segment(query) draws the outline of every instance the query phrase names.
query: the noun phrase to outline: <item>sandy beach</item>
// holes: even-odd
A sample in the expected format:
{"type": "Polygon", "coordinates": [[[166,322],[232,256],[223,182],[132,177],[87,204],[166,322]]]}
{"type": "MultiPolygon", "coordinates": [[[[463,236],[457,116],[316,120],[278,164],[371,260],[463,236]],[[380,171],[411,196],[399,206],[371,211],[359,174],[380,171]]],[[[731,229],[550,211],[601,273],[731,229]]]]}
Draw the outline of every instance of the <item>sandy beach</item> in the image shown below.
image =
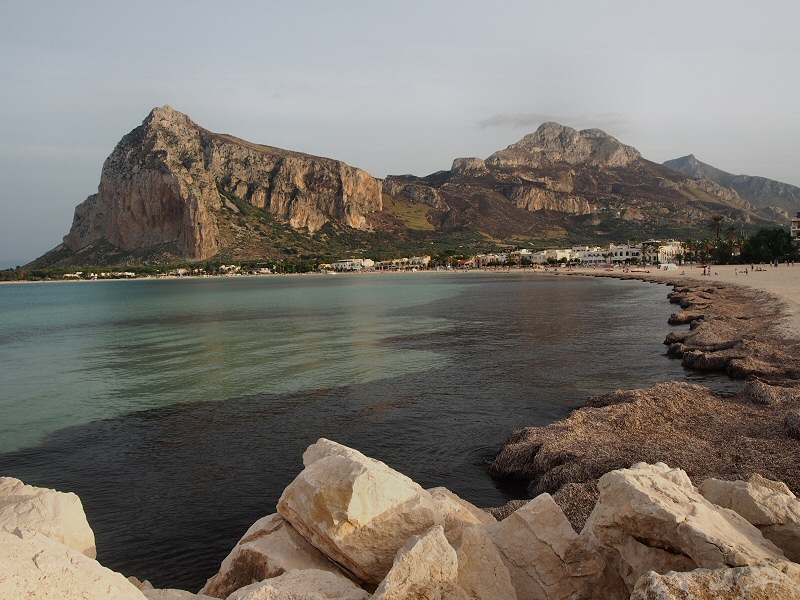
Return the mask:
{"type": "Polygon", "coordinates": [[[704,283],[713,282],[740,286],[769,294],[784,304],[787,315],[777,324],[791,337],[800,339],[800,265],[792,266],[781,264],[777,267],[757,265],[754,272],[750,265],[711,265],[711,276],[704,276],[702,268],[690,266],[680,267],[676,270],[665,271],[654,268],[648,268],[645,273],[640,271],[624,273],[620,270],[608,272],[596,269],[573,269],[571,273],[589,275],[608,274],[614,276],[628,276],[632,278],[695,286],[699,282],[704,283]]]}
{"type": "MultiPolygon", "coordinates": [[[[739,394],[718,394],[704,386],[668,381],[647,389],[624,390],[588,398],[586,404],[562,420],[544,427],[524,427],[512,433],[488,469],[493,476],[527,482],[531,498],[544,492],[552,494],[578,532],[599,497],[596,482],[604,473],[639,462],[661,462],[684,469],[696,486],[708,477],[731,481],[746,480],[755,474],[786,483],[796,494],[800,492],[800,284],[800,267],[780,266],[753,271],[751,267],[713,265],[709,276],[700,268],[615,270],[593,269],[557,270],[558,275],[609,277],[667,284],[675,312],[665,326],[667,355],[682,361],[683,366],[691,370],[723,372],[744,383],[739,394]]],[[[514,507],[514,503],[498,511],[498,517],[514,507]]]]}

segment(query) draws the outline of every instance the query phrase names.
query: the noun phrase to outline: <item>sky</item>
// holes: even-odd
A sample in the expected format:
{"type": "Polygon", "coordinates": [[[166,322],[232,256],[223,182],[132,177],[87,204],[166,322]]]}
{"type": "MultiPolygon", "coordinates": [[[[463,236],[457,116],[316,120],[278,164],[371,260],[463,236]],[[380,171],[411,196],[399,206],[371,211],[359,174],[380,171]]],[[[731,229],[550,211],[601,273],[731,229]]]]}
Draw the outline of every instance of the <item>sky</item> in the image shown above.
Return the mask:
{"type": "Polygon", "coordinates": [[[657,163],[692,153],[702,161],[729,172],[758,175],[800,186],[800,34],[800,2],[788,1],[536,1],[310,1],[75,1],[0,0],[0,269],[24,264],[58,245],[69,230],[75,206],[97,190],[103,163],[121,137],[139,125],[153,107],[169,104],[205,128],[263,144],[342,160],[381,178],[392,173],[424,175],[450,167],[454,157],[485,157],[510,145],[548,120],[576,128],[600,128],[657,163]]]}

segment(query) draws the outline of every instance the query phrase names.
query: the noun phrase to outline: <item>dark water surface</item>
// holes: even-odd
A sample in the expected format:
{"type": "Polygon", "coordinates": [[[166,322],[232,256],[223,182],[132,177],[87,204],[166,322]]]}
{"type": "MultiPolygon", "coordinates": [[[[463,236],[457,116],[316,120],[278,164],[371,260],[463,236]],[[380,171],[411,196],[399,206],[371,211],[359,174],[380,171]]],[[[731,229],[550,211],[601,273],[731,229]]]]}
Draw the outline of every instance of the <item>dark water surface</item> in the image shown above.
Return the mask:
{"type": "Polygon", "coordinates": [[[106,566],[165,587],[198,590],[253,521],[272,512],[282,490],[302,468],[302,451],[321,436],[353,447],[400,470],[425,487],[442,485],[479,506],[497,506],[523,492],[501,486],[486,475],[483,467],[514,428],[544,424],[566,416],[590,394],[645,386],[668,379],[691,380],[721,389],[734,385],[722,377],[692,375],[664,356],[668,315],[676,309],[666,301],[667,287],[618,280],[523,274],[417,274],[402,275],[263,278],[0,286],[0,411],[0,474],[17,477],[30,484],[77,492],[97,538],[98,559],[106,566]]]}

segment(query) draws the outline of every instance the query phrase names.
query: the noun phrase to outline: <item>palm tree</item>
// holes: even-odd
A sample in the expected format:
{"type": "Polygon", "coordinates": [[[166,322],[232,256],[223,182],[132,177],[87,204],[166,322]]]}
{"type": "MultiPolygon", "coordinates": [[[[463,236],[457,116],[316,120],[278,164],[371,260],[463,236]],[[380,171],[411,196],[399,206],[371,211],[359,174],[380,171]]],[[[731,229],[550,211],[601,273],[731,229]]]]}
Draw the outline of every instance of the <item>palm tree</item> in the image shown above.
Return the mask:
{"type": "Polygon", "coordinates": [[[710,227],[715,233],[715,241],[720,242],[721,232],[725,223],[725,216],[717,214],[719,215],[714,215],[711,219],[710,227]]]}

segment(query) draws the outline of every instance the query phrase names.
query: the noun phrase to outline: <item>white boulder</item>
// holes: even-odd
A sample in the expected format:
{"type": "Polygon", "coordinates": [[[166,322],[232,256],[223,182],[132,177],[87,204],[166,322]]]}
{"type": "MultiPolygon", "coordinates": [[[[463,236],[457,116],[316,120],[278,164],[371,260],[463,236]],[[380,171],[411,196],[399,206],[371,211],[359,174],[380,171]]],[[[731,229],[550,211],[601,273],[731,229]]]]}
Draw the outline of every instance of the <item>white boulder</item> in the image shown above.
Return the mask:
{"type": "Polygon", "coordinates": [[[441,526],[437,525],[421,536],[414,536],[398,553],[390,570],[373,595],[371,600],[409,600],[413,599],[448,600],[468,600],[468,596],[458,583],[458,568],[456,552],[448,543],[441,526]]]}
{"type": "Polygon", "coordinates": [[[470,598],[478,600],[517,600],[517,596],[508,571],[497,548],[489,538],[484,527],[474,525],[465,528],[460,532],[459,539],[453,546],[456,552],[458,573],[457,582],[470,598]]]}
{"type": "Polygon", "coordinates": [[[87,599],[120,600],[146,600],[142,592],[122,575],[105,568],[95,560],[39,532],[19,529],[14,533],[0,530],[0,598],[34,600],[83,600],[87,599]]]}
{"type": "Polygon", "coordinates": [[[489,537],[498,549],[508,570],[519,600],[559,599],[620,598],[627,592],[618,577],[608,570],[604,559],[584,543],[575,532],[564,514],[548,493],[538,496],[503,520],[487,528],[489,537]]]}
{"type": "Polygon", "coordinates": [[[448,540],[452,545],[460,538],[462,530],[466,527],[477,525],[485,526],[495,524],[497,521],[493,516],[471,504],[444,487],[437,487],[428,490],[432,497],[443,518],[443,527],[448,540]]]}
{"type": "Polygon", "coordinates": [[[305,468],[284,491],[278,503],[278,513],[319,550],[366,582],[378,585],[389,571],[396,553],[411,538],[442,522],[443,518],[430,494],[410,479],[379,461],[367,457],[356,451],[331,441],[322,439],[308,449],[304,455],[305,468]]]}
{"type": "Polygon", "coordinates": [[[740,567],[713,570],[699,569],[688,572],[669,572],[662,575],[650,570],[637,581],[630,600],[684,600],[689,599],[704,600],[797,600],[800,596],[800,586],[785,574],[771,567],[740,567]]]}
{"type": "Polygon", "coordinates": [[[217,574],[210,578],[199,593],[219,598],[227,598],[233,591],[248,585],[281,575],[287,571],[299,569],[304,570],[312,569],[328,571],[344,579],[339,568],[303,538],[293,527],[276,513],[262,518],[255,522],[223,561],[217,574]]]}
{"type": "Polygon", "coordinates": [[[37,531],[86,555],[91,558],[96,558],[95,537],[89,525],[80,500],[76,494],[27,485],[17,479],[10,477],[0,477],[0,530],[11,532],[18,528],[37,531]]]}
{"type": "Polygon", "coordinates": [[[598,484],[600,497],[581,534],[591,544],[596,546],[611,567],[621,575],[629,589],[647,572],[690,571],[699,568],[717,569],[727,567],[752,566],[772,566],[783,572],[796,574],[799,567],[788,562],[780,550],[762,536],[761,532],[735,512],[713,505],[695,489],[685,472],[660,463],[653,465],[638,463],[630,468],[610,472],[601,477],[598,484]]]}
{"type": "Polygon", "coordinates": [[[327,571],[312,569],[305,570],[292,570],[280,576],[246,586],[228,595],[227,600],[367,600],[369,594],[350,581],[327,571]]]}
{"type": "Polygon", "coordinates": [[[800,563],[800,502],[791,492],[785,493],[775,486],[767,487],[759,484],[742,481],[725,481],[711,478],[704,481],[700,486],[699,491],[707,500],[716,505],[733,510],[759,529],[763,536],[779,547],[790,560],[800,563]]]}

